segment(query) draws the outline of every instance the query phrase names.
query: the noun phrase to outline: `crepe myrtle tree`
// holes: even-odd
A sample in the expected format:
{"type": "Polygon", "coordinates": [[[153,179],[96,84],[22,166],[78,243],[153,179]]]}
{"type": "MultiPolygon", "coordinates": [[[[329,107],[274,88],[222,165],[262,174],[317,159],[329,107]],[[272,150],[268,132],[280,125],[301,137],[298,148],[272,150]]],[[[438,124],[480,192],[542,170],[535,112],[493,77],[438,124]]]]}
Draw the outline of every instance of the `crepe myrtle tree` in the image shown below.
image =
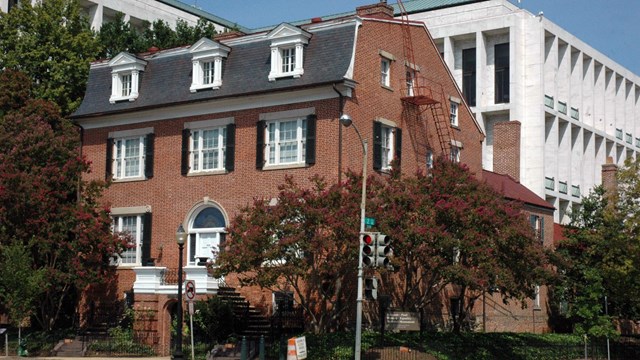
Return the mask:
{"type": "Polygon", "coordinates": [[[522,204],[507,200],[473,175],[466,166],[443,159],[437,159],[427,175],[420,172],[413,176],[404,176],[394,171],[381,188],[373,190],[371,213],[376,219],[379,230],[392,237],[394,272],[384,272],[383,291],[391,294],[397,306],[408,311],[423,311],[439,298],[444,288],[449,287],[459,302],[459,316],[453,317],[453,330],[458,331],[464,329],[475,301],[486,291],[499,292],[505,302],[512,300],[524,301],[534,295],[535,285],[545,284],[552,275],[548,265],[548,257],[540,242],[536,240],[530,225],[522,211],[522,204]]]}
{"type": "MultiPolygon", "coordinates": [[[[38,292],[33,294],[37,308],[32,310],[34,320],[43,330],[51,330],[57,327],[64,321],[72,318],[80,291],[89,284],[102,282],[113,269],[109,264],[111,257],[120,252],[127,246],[126,240],[111,233],[109,210],[98,203],[105,184],[99,182],[85,182],[81,175],[89,171],[89,163],[80,155],[79,130],[69,121],[61,116],[59,108],[53,103],[40,99],[32,99],[24,94],[32,94],[25,75],[9,70],[5,70],[0,73],[0,79],[8,82],[0,84],[0,194],[0,244],[3,249],[14,249],[17,254],[27,254],[31,259],[30,265],[34,273],[44,272],[44,278],[23,279],[25,283],[36,283],[38,292]],[[20,91],[13,91],[21,86],[26,87],[20,91]]],[[[11,291],[11,281],[5,281],[0,284],[0,293],[7,294],[11,291]]],[[[3,268],[3,273],[24,274],[24,263],[19,269],[3,268]]],[[[6,260],[5,264],[16,264],[6,260]]]]}
{"type": "Polygon", "coordinates": [[[269,199],[256,199],[252,204],[241,209],[230,225],[224,248],[221,252],[213,269],[217,276],[237,273],[242,285],[255,285],[277,291],[291,291],[304,311],[311,331],[324,332],[332,329],[345,327],[352,308],[350,299],[355,299],[354,283],[357,260],[357,244],[359,224],[359,179],[351,173],[344,185],[337,184],[330,186],[318,175],[310,179],[310,188],[303,188],[289,176],[285,178],[274,201],[269,199]]]}

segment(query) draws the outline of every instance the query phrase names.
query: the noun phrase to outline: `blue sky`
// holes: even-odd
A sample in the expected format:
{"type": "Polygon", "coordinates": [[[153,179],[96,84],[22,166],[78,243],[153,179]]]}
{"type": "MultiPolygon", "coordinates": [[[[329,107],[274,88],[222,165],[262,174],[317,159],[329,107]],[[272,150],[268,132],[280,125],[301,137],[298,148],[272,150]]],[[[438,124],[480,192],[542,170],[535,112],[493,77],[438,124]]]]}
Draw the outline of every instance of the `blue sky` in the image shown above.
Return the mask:
{"type": "MultiPolygon", "coordinates": [[[[526,9],[535,14],[543,10],[544,16],[605,55],[640,76],[640,25],[640,0],[521,0],[520,4],[515,0],[509,0],[513,3],[526,9]]],[[[375,3],[379,0],[181,0],[182,2],[199,7],[204,10],[228,20],[250,28],[254,28],[278,24],[282,22],[306,19],[355,10],[355,7],[375,3]]],[[[388,0],[391,5],[396,0],[388,0]]]]}

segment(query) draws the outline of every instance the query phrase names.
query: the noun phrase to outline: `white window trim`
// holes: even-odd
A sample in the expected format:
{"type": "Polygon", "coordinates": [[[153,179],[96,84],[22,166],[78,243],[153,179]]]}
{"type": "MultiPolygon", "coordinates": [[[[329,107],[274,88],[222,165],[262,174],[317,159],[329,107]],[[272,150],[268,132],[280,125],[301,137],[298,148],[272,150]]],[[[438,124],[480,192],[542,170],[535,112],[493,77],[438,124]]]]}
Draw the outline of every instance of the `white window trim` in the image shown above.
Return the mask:
{"type": "Polygon", "coordinates": [[[143,179],[145,178],[144,174],[145,170],[146,150],[146,135],[142,135],[140,136],[135,136],[114,138],[113,148],[112,178],[117,181],[125,181],[143,179]],[[125,152],[126,148],[123,143],[127,140],[133,140],[137,139],[140,147],[138,159],[139,163],[138,167],[139,171],[139,174],[134,176],[126,176],[125,173],[126,169],[125,156],[125,152]],[[118,166],[118,142],[122,142],[123,149],[122,150],[121,166],[118,166]]]}
{"type": "Polygon", "coordinates": [[[289,24],[283,23],[270,32],[266,37],[272,40],[270,47],[271,51],[271,65],[270,72],[268,76],[268,81],[274,81],[279,78],[286,77],[291,77],[298,78],[302,76],[304,72],[303,64],[304,54],[304,47],[309,41],[311,34],[299,28],[289,24]],[[282,52],[285,49],[294,49],[295,54],[294,56],[295,64],[292,71],[283,71],[282,67],[283,63],[282,52]]]}
{"type": "Polygon", "coordinates": [[[433,169],[434,163],[434,159],[433,155],[434,155],[432,150],[427,150],[426,161],[426,165],[427,169],[433,169]]]}
{"type": "Polygon", "coordinates": [[[109,65],[112,69],[112,82],[111,86],[112,90],[109,102],[113,104],[119,101],[133,101],[139,97],[139,84],[140,72],[144,71],[147,62],[136,57],[126,52],[122,52],[112,59],[109,63],[109,65]],[[122,77],[125,75],[131,75],[131,90],[129,94],[125,96],[122,95],[122,86],[123,88],[122,77]]]}
{"type": "MultiPolygon", "coordinates": [[[[228,216],[221,206],[217,202],[209,200],[209,197],[204,197],[203,200],[193,207],[189,212],[186,219],[188,224],[187,253],[187,257],[186,261],[188,265],[197,265],[197,255],[194,251],[194,261],[192,262],[190,257],[192,249],[191,248],[191,235],[196,235],[196,248],[201,246],[199,235],[201,233],[217,233],[217,243],[215,246],[218,252],[220,251],[221,239],[221,234],[226,233],[226,225],[228,225],[228,216]],[[200,213],[200,212],[209,207],[214,207],[220,211],[224,219],[225,227],[203,228],[194,228],[193,225],[196,218],[200,213]]],[[[212,253],[207,259],[216,261],[212,253]]]]}
{"type": "Polygon", "coordinates": [[[385,87],[390,87],[391,81],[390,77],[391,75],[390,68],[391,70],[391,60],[385,57],[381,57],[381,62],[380,60],[381,68],[381,85],[385,87]]]}
{"type": "Polygon", "coordinates": [[[305,151],[306,141],[306,137],[303,137],[303,130],[302,123],[306,120],[306,116],[302,117],[291,117],[267,121],[265,135],[265,149],[264,153],[265,157],[265,168],[270,167],[283,167],[301,165],[306,165],[305,158],[302,153],[305,151]],[[296,120],[296,138],[297,148],[296,161],[288,162],[280,162],[280,152],[281,148],[279,144],[281,141],[279,133],[280,131],[278,124],[285,122],[291,122],[296,120]],[[275,148],[274,163],[270,162],[270,154],[272,145],[269,139],[269,130],[270,124],[275,124],[274,144],[275,148]]]}
{"type": "Polygon", "coordinates": [[[214,90],[219,89],[222,85],[222,70],[223,58],[227,57],[230,51],[230,48],[208,38],[203,38],[190,47],[189,51],[192,55],[192,82],[190,88],[190,92],[196,92],[203,89],[210,89],[214,90]],[[204,83],[204,65],[211,62],[213,66],[213,81],[210,83],[204,83]]]}
{"type": "Polygon", "coordinates": [[[459,111],[459,103],[452,100],[450,102],[450,122],[451,126],[459,127],[459,121],[458,117],[459,111]]]}
{"type": "Polygon", "coordinates": [[[451,145],[450,154],[450,159],[451,161],[456,163],[460,163],[460,156],[461,148],[457,146],[453,145],[451,145]]]}
{"type": "Polygon", "coordinates": [[[118,131],[109,132],[108,137],[113,140],[113,144],[111,164],[112,173],[111,174],[112,178],[115,182],[128,181],[145,180],[146,143],[145,143],[147,135],[154,133],[154,127],[145,127],[147,128],[142,128],[118,131]],[[142,143],[140,154],[140,175],[127,177],[121,176],[117,176],[117,142],[120,140],[132,139],[130,138],[139,138],[142,143]]]}
{"type": "Polygon", "coordinates": [[[382,154],[381,165],[381,170],[386,171],[393,169],[391,165],[393,161],[395,153],[395,126],[389,126],[388,124],[382,123],[382,141],[381,150],[382,154]],[[384,140],[388,137],[386,144],[384,140]],[[385,160],[385,151],[386,153],[386,163],[385,160]],[[388,148],[384,146],[388,144],[388,148]],[[388,129],[388,132],[384,131],[388,129]]]}
{"type": "Polygon", "coordinates": [[[225,162],[227,141],[226,126],[215,126],[211,127],[197,128],[190,129],[189,146],[190,153],[189,157],[190,169],[188,173],[199,174],[223,171],[225,170],[225,162]],[[218,167],[210,169],[203,169],[202,141],[202,131],[219,129],[218,138],[219,145],[217,149],[219,151],[218,158],[218,167]],[[194,149],[194,132],[198,132],[200,138],[198,139],[199,149],[194,149]],[[198,170],[193,170],[196,168],[195,159],[196,155],[198,155],[198,170]]]}

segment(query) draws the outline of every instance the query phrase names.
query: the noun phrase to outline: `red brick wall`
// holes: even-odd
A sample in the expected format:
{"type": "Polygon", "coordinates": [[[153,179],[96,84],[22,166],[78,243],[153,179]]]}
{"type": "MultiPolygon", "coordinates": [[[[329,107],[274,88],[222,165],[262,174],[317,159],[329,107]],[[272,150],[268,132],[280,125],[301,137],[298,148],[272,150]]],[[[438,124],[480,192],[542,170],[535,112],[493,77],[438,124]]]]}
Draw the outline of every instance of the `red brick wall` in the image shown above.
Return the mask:
{"type": "Polygon", "coordinates": [[[520,170],[520,145],[521,123],[518,121],[510,121],[506,122],[499,122],[494,124],[493,166],[493,171],[500,174],[505,174],[510,176],[514,179],[519,182],[520,170]]]}
{"type": "MultiPolygon", "coordinates": [[[[251,203],[254,198],[270,198],[277,195],[277,186],[283,182],[285,175],[293,175],[298,182],[309,185],[307,179],[315,174],[321,174],[331,182],[336,181],[340,170],[338,160],[340,126],[338,120],[340,113],[338,98],[308,102],[295,103],[296,93],[291,92],[292,104],[231,112],[195,116],[85,130],[83,152],[92,165],[92,172],[86,179],[104,179],[108,132],[153,127],[155,136],[154,178],[143,181],[115,182],[105,193],[104,202],[113,207],[150,206],[152,213],[152,234],[151,257],[156,259],[156,266],[177,267],[178,256],[175,234],[178,224],[187,221],[186,216],[192,208],[206,197],[220,206],[230,220],[234,217],[240,207],[251,203]],[[317,119],[316,164],[310,167],[263,171],[256,169],[256,125],[260,113],[315,107],[317,119]],[[235,171],[226,174],[185,177],[181,175],[181,133],[185,122],[223,118],[233,117],[236,127],[235,171]]],[[[426,159],[416,156],[408,133],[402,119],[401,90],[405,75],[401,29],[396,22],[364,21],[358,36],[354,79],[357,85],[352,98],[346,100],[344,112],[350,115],[369,144],[368,172],[372,173],[372,121],[379,117],[393,121],[403,129],[402,169],[407,175],[424,168],[426,159]],[[397,59],[392,66],[392,90],[380,86],[380,49],[393,54],[397,59]]],[[[415,44],[415,63],[422,68],[421,74],[442,85],[447,96],[462,97],[425,29],[421,27],[412,27],[412,34],[415,44]]],[[[456,139],[464,144],[460,159],[476,173],[481,173],[481,146],[482,136],[468,108],[464,105],[459,108],[459,126],[451,129],[456,139]]],[[[164,295],[135,296],[136,306],[155,309],[154,321],[142,326],[146,328],[155,322],[163,346],[168,344],[168,317],[167,308],[173,300],[164,295]]],[[[352,169],[360,173],[362,166],[362,150],[360,140],[351,128],[343,129],[343,158],[342,170],[352,169]]],[[[271,293],[257,288],[240,288],[240,293],[249,299],[254,306],[268,309],[271,304],[271,293]]],[[[117,272],[117,289],[111,294],[121,299],[123,293],[131,289],[135,280],[133,269],[120,268],[117,272]]],[[[427,132],[434,142],[435,126],[432,122],[425,124],[427,132]]],[[[228,285],[236,287],[237,282],[233,275],[226,278],[228,285]]],[[[449,107],[448,102],[443,106],[447,115],[449,107]]]]}

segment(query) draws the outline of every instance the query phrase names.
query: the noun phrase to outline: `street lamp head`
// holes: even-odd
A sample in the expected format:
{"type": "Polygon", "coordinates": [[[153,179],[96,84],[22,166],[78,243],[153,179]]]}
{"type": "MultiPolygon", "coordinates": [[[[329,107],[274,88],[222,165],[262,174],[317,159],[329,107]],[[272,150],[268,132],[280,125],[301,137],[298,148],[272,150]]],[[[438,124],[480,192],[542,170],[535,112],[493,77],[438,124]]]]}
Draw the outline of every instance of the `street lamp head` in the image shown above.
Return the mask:
{"type": "Polygon", "coordinates": [[[181,245],[185,244],[187,235],[184,229],[182,224],[180,224],[176,232],[176,242],[180,245],[181,245]]]}
{"type": "Polygon", "coordinates": [[[352,120],[350,116],[346,114],[344,114],[340,116],[340,122],[343,126],[348,127],[352,124],[352,120]]]}

